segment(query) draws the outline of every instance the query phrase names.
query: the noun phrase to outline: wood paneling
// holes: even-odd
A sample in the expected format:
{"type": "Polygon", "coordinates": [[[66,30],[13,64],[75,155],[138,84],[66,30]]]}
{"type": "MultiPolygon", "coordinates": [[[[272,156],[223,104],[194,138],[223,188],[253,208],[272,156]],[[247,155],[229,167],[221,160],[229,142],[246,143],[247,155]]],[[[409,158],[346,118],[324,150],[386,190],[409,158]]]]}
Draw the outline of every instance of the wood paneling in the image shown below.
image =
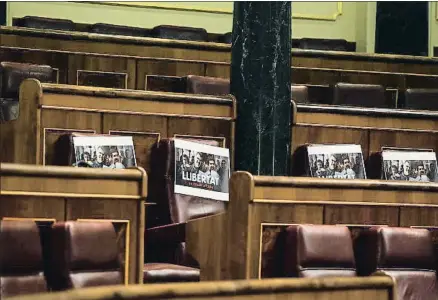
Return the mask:
{"type": "Polygon", "coordinates": [[[75,132],[92,132],[100,134],[120,134],[133,136],[138,164],[148,170],[150,151],[154,143],[161,138],[171,138],[177,134],[197,136],[226,141],[227,146],[233,149],[233,123],[235,119],[235,109],[234,100],[230,97],[221,97],[149,92],[88,87],[47,84],[42,85],[34,79],[29,79],[23,83],[20,94],[20,118],[16,121],[2,123],[0,140],[2,152],[2,161],[7,162],[39,164],[54,164],[58,155],[66,155],[62,153],[56,153],[55,144],[60,135],[75,132]]]}
{"type": "Polygon", "coordinates": [[[379,300],[393,300],[394,284],[391,278],[386,276],[374,276],[372,277],[340,278],[311,278],[289,279],[278,279],[243,281],[226,281],[213,284],[209,282],[201,283],[167,284],[152,284],[123,287],[119,286],[100,288],[90,288],[53,294],[47,293],[38,295],[24,296],[22,300],[49,300],[61,298],[67,300],[77,300],[81,299],[98,300],[113,299],[115,294],[120,299],[168,299],[170,294],[173,299],[223,300],[221,299],[278,300],[288,299],[293,300],[364,300],[368,299],[379,300]]]}
{"type": "Polygon", "coordinates": [[[1,197],[0,204],[0,218],[10,217],[55,219],[61,221],[82,219],[129,220],[131,229],[129,239],[129,259],[128,278],[129,283],[143,283],[143,269],[144,259],[143,255],[144,241],[145,205],[147,194],[147,177],[145,171],[141,168],[126,170],[122,172],[100,169],[89,169],[66,167],[51,167],[1,163],[0,168],[1,197]]]}

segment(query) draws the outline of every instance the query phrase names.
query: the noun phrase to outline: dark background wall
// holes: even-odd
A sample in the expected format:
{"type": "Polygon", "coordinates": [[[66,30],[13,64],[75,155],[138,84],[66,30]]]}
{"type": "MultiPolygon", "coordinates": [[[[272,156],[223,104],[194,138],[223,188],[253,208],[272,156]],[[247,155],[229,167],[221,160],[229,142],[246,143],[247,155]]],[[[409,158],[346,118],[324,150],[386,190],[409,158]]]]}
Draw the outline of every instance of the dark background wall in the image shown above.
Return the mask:
{"type": "Polygon", "coordinates": [[[429,29],[428,14],[428,2],[419,1],[391,2],[377,2],[376,27],[376,38],[375,53],[398,54],[424,56],[428,56],[428,33],[429,29]]]}
{"type": "Polygon", "coordinates": [[[0,3],[0,25],[6,25],[6,6],[7,2],[5,1],[1,2],[0,3]]]}

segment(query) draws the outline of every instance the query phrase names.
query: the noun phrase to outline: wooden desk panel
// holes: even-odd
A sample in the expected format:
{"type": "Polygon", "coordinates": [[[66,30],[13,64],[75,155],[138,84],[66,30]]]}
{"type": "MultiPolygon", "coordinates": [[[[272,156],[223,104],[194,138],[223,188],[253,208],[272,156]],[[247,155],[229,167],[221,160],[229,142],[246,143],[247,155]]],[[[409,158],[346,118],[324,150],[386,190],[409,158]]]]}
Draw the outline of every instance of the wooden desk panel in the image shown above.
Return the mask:
{"type": "Polygon", "coordinates": [[[115,221],[129,221],[131,230],[125,246],[128,252],[129,262],[126,275],[129,283],[142,283],[143,279],[144,249],[145,203],[147,195],[147,174],[142,168],[138,168],[120,171],[99,169],[90,169],[67,167],[49,167],[1,163],[0,168],[1,197],[0,206],[0,218],[10,217],[55,219],[57,221],[84,219],[89,219],[115,221]]]}
{"type": "Polygon", "coordinates": [[[338,278],[313,278],[273,279],[242,281],[225,281],[212,284],[208,282],[202,283],[153,284],[122,287],[122,286],[89,288],[52,294],[48,293],[19,297],[24,300],[54,300],[60,298],[67,300],[77,300],[81,299],[98,300],[113,299],[115,294],[120,299],[168,299],[170,294],[173,299],[221,300],[226,299],[235,300],[239,299],[260,300],[268,299],[273,300],[281,300],[285,299],[294,300],[335,300],[363,300],[367,299],[380,300],[393,300],[394,284],[391,278],[386,276],[374,276],[372,277],[338,278]]]}
{"type": "Polygon", "coordinates": [[[233,152],[234,137],[235,103],[234,98],[153,92],[46,84],[41,85],[39,81],[29,78],[22,85],[20,93],[20,115],[18,120],[4,123],[1,127],[0,147],[2,151],[1,161],[6,162],[37,164],[56,164],[55,144],[60,135],[76,132],[85,133],[133,135],[139,165],[149,170],[149,155],[153,144],[161,138],[173,137],[177,134],[195,136],[199,139],[223,139],[233,152]]]}

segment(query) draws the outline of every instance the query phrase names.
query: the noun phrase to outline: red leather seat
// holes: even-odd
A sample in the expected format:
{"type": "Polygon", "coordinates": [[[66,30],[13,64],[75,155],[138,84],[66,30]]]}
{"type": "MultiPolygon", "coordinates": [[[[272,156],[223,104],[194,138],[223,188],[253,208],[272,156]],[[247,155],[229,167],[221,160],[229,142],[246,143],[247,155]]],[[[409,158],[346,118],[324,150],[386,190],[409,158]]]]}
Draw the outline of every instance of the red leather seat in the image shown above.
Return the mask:
{"type": "Polygon", "coordinates": [[[191,75],[186,76],[186,93],[196,94],[215,95],[221,96],[219,95],[226,95],[230,94],[230,81],[227,79],[211,77],[191,75]]]}
{"type": "Polygon", "coordinates": [[[334,87],[333,104],[338,105],[356,106],[367,107],[372,107],[383,108],[388,107],[385,96],[385,89],[381,85],[363,84],[337,83],[334,87]]]}
{"type": "Polygon", "coordinates": [[[0,298],[19,295],[46,292],[47,288],[46,280],[43,271],[43,261],[42,250],[39,231],[35,222],[31,221],[0,221],[0,298]]]}
{"type": "Polygon", "coordinates": [[[356,276],[355,262],[352,241],[350,232],[348,228],[343,226],[325,225],[294,225],[288,227],[286,231],[284,257],[284,274],[289,277],[323,277],[330,276],[347,277],[356,276]]]}
{"type": "Polygon", "coordinates": [[[68,221],[54,224],[52,228],[51,245],[51,260],[52,272],[50,280],[51,285],[54,290],[62,290],[96,286],[122,284],[123,283],[117,243],[117,235],[111,222],[80,222],[68,221]]]}
{"type": "Polygon", "coordinates": [[[431,234],[428,230],[424,229],[378,227],[361,232],[355,241],[354,246],[358,272],[359,275],[366,276],[370,275],[377,271],[390,276],[395,280],[396,286],[396,299],[401,300],[427,300],[438,299],[438,287],[436,273],[436,260],[434,256],[434,252],[431,234]]]}

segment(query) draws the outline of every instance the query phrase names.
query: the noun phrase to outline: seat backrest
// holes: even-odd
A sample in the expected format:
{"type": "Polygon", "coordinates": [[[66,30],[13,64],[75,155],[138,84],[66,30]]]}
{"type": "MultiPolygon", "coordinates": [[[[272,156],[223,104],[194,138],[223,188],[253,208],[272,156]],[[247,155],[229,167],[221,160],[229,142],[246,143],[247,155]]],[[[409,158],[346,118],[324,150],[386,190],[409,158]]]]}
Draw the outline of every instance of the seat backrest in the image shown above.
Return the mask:
{"type": "Polygon", "coordinates": [[[75,25],[72,20],[62,19],[50,18],[31,16],[26,16],[19,19],[14,20],[14,25],[16,26],[32,28],[41,29],[61,30],[66,31],[75,31],[75,25]]]}
{"type": "Polygon", "coordinates": [[[65,222],[56,223],[52,226],[51,241],[51,260],[52,269],[50,283],[53,290],[61,290],[94,286],[122,284],[122,274],[119,259],[119,252],[117,244],[117,236],[114,228],[111,222],[81,222],[69,221],[65,222]]]}
{"type": "Polygon", "coordinates": [[[179,26],[165,25],[161,25],[154,27],[151,31],[152,36],[165,39],[176,39],[180,40],[199,41],[208,41],[208,35],[207,31],[203,28],[183,27],[179,26]]]}
{"type": "Polygon", "coordinates": [[[284,257],[284,275],[291,277],[312,277],[335,276],[356,276],[354,256],[352,241],[350,232],[348,228],[343,226],[327,225],[291,225],[286,230],[284,257]]]}
{"type": "MultiPolygon", "coordinates": [[[[152,209],[148,211],[147,223],[149,228],[162,225],[185,222],[194,219],[223,212],[225,209],[225,202],[174,193],[175,171],[175,154],[174,139],[161,139],[153,148],[151,154],[151,172],[149,176],[149,182],[148,201],[156,203],[152,209]]],[[[220,145],[217,141],[198,140],[196,142],[204,143],[216,146],[220,145]]]]}
{"type": "Polygon", "coordinates": [[[33,78],[37,79],[42,82],[54,82],[53,70],[50,66],[46,65],[39,65],[23,63],[7,62],[0,62],[0,98],[9,99],[18,99],[19,90],[21,82],[26,79],[33,78]]]}
{"type": "Polygon", "coordinates": [[[358,272],[359,275],[367,276],[377,271],[381,271],[394,278],[396,282],[397,298],[401,300],[408,299],[437,299],[438,295],[438,288],[436,274],[436,261],[434,255],[433,245],[431,233],[425,229],[400,228],[390,227],[377,227],[361,232],[355,240],[354,246],[358,272]]]}
{"type": "Polygon", "coordinates": [[[334,87],[333,104],[340,105],[370,107],[384,108],[388,106],[385,99],[385,90],[381,85],[363,84],[337,83],[334,87]]]}
{"type": "Polygon", "coordinates": [[[291,98],[297,103],[307,103],[309,102],[308,95],[308,87],[304,85],[292,85],[291,88],[291,98]]]}
{"type": "Polygon", "coordinates": [[[0,299],[4,297],[44,292],[48,291],[45,277],[43,273],[43,261],[42,250],[39,231],[35,222],[31,221],[9,221],[5,220],[0,222],[0,281],[1,285],[0,292],[0,299]]]}
{"type": "Polygon", "coordinates": [[[431,110],[438,111],[438,89],[406,89],[404,96],[404,100],[403,107],[408,109],[412,109],[431,110]]]}
{"type": "Polygon", "coordinates": [[[230,94],[230,81],[226,79],[210,77],[191,75],[186,76],[186,93],[196,94],[217,95],[226,95],[230,94]]]}
{"type": "Polygon", "coordinates": [[[150,31],[149,29],[134,27],[116,25],[110,24],[101,23],[97,23],[90,26],[90,32],[94,33],[103,34],[117,35],[130,36],[136,36],[145,37],[150,36],[150,31]]]}
{"type": "Polygon", "coordinates": [[[300,40],[299,47],[303,49],[321,50],[336,51],[346,51],[350,50],[348,48],[347,41],[343,39],[323,39],[307,38],[303,38],[301,39],[300,40]]]}

